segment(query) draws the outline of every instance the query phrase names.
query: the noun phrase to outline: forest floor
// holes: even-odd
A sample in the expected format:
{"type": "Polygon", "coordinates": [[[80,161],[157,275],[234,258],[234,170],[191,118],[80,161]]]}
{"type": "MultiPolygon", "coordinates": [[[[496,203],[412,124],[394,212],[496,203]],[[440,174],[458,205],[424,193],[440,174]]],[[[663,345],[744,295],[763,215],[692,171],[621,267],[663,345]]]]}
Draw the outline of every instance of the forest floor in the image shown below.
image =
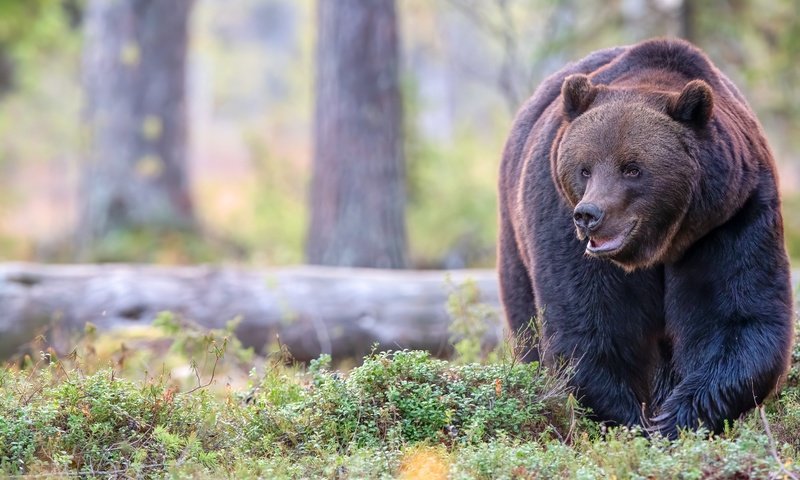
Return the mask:
{"type": "Polygon", "coordinates": [[[514,361],[505,344],[493,352],[483,352],[473,338],[456,339],[457,357],[445,362],[422,352],[403,351],[371,354],[358,366],[339,364],[335,370],[326,355],[306,366],[293,365],[278,345],[275,353],[262,358],[243,348],[229,330],[187,330],[165,313],[150,328],[128,333],[125,338],[100,335],[89,325],[72,354],[59,358],[43,344],[30,345],[35,355],[24,355],[0,370],[0,475],[45,478],[193,477],[198,478],[497,478],[518,479],[551,478],[799,478],[800,468],[796,464],[800,450],[800,349],[796,349],[787,383],[780,393],[718,435],[684,432],[678,439],[646,438],[637,430],[605,429],[589,419],[568,388],[569,367],[556,371],[514,361]]]}

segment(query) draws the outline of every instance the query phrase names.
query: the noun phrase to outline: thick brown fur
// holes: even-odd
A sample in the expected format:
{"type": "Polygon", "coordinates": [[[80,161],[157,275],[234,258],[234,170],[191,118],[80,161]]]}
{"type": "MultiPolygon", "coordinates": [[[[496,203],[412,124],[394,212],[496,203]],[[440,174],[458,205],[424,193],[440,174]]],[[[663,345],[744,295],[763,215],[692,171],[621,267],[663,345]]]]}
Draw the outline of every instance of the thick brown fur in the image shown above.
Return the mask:
{"type": "Polygon", "coordinates": [[[498,259],[502,298],[510,326],[522,339],[534,318],[543,325],[544,352],[529,345],[523,353],[528,360],[566,358],[576,361],[575,387],[599,420],[628,425],[641,424],[667,435],[675,435],[678,427],[718,429],[762,401],[777,385],[788,364],[792,335],[792,301],[774,161],[759,124],[741,93],[697,48],[681,40],[657,39],[630,46],[598,51],[547,78],[518,113],[504,152],[499,181],[500,227],[498,259]]]}

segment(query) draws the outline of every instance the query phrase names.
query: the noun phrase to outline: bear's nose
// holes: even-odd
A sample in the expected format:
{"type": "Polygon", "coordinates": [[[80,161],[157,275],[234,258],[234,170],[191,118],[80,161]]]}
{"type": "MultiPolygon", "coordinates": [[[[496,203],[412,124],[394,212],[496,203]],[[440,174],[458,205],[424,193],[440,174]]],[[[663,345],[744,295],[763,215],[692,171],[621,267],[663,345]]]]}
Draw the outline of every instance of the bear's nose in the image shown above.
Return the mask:
{"type": "Polygon", "coordinates": [[[592,203],[581,203],[575,208],[573,218],[577,227],[588,233],[590,233],[597,229],[604,216],[604,212],[596,205],[592,203]]]}

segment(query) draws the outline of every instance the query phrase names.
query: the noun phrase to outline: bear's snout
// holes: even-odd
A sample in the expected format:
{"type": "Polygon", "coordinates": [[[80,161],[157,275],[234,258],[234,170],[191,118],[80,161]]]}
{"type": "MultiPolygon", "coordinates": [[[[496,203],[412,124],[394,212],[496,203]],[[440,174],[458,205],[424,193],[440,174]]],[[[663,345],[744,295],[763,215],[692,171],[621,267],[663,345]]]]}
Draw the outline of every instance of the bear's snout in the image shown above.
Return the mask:
{"type": "Polygon", "coordinates": [[[583,232],[587,236],[597,230],[601,223],[604,216],[604,212],[599,207],[593,203],[587,203],[581,202],[575,208],[573,217],[576,227],[583,232]]]}

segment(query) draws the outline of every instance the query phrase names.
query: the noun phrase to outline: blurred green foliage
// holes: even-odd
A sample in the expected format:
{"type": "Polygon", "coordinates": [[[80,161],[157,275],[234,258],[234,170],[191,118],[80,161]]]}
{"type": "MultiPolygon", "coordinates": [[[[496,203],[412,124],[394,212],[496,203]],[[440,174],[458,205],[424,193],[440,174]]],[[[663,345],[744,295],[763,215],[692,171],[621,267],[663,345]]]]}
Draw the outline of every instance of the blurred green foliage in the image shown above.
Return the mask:
{"type": "Polygon", "coordinates": [[[454,346],[454,363],[496,363],[504,359],[510,359],[513,355],[508,341],[491,342],[490,329],[503,324],[498,310],[480,301],[480,291],[475,281],[467,281],[461,284],[455,284],[448,278],[449,293],[446,309],[451,321],[448,327],[450,343],[454,346]]]}
{"type": "Polygon", "coordinates": [[[290,160],[272,153],[266,141],[254,133],[248,140],[254,165],[255,186],[253,190],[250,213],[251,218],[242,220],[248,223],[248,228],[240,230],[244,239],[258,258],[271,264],[303,263],[304,254],[304,243],[307,224],[306,188],[309,173],[290,160]]]}
{"type": "Polygon", "coordinates": [[[56,32],[61,30],[54,25],[60,25],[62,19],[66,13],[64,0],[3,0],[0,4],[0,41],[6,44],[30,42],[42,42],[52,44],[57,37],[56,32]]]}
{"type": "Polygon", "coordinates": [[[462,132],[450,145],[438,145],[434,142],[410,139],[407,144],[407,153],[409,200],[407,211],[409,239],[413,262],[417,265],[438,268],[446,267],[453,268],[492,266],[494,262],[494,247],[497,229],[496,175],[492,168],[495,163],[482,160],[488,158],[499,158],[500,146],[490,147],[476,140],[474,135],[469,132],[462,132]]]}
{"type": "Polygon", "coordinates": [[[794,261],[800,260],[800,196],[785,196],[782,201],[782,207],[784,214],[784,230],[786,247],[790,258],[794,261]]]}
{"type": "MultiPolygon", "coordinates": [[[[70,30],[70,13],[75,14],[79,9],[80,0],[1,0],[0,5],[0,57],[10,71],[4,72],[0,66],[0,75],[6,73],[6,78],[0,78],[0,82],[6,82],[4,85],[0,84],[0,89],[10,87],[17,79],[18,65],[41,55],[46,52],[65,48],[65,39],[69,44],[70,30]]],[[[21,73],[25,73],[23,68],[21,73]]]]}
{"type": "MultiPolygon", "coordinates": [[[[421,121],[424,100],[420,93],[419,81],[407,74],[401,86],[404,103],[404,119],[407,189],[407,221],[412,263],[419,267],[438,268],[489,267],[494,265],[494,248],[497,230],[496,171],[505,138],[482,132],[470,122],[459,123],[449,139],[433,139],[424,129],[421,121]]],[[[509,128],[511,120],[502,110],[498,110],[490,122],[509,128]]]]}
{"type": "MultiPolygon", "coordinates": [[[[144,228],[134,228],[132,229],[119,229],[109,233],[96,243],[85,261],[94,262],[140,262],[166,264],[175,264],[198,263],[220,261],[225,258],[237,258],[242,254],[233,243],[191,230],[144,228]]],[[[50,260],[70,261],[72,253],[68,244],[61,246],[66,250],[50,252],[50,260]]]]}

